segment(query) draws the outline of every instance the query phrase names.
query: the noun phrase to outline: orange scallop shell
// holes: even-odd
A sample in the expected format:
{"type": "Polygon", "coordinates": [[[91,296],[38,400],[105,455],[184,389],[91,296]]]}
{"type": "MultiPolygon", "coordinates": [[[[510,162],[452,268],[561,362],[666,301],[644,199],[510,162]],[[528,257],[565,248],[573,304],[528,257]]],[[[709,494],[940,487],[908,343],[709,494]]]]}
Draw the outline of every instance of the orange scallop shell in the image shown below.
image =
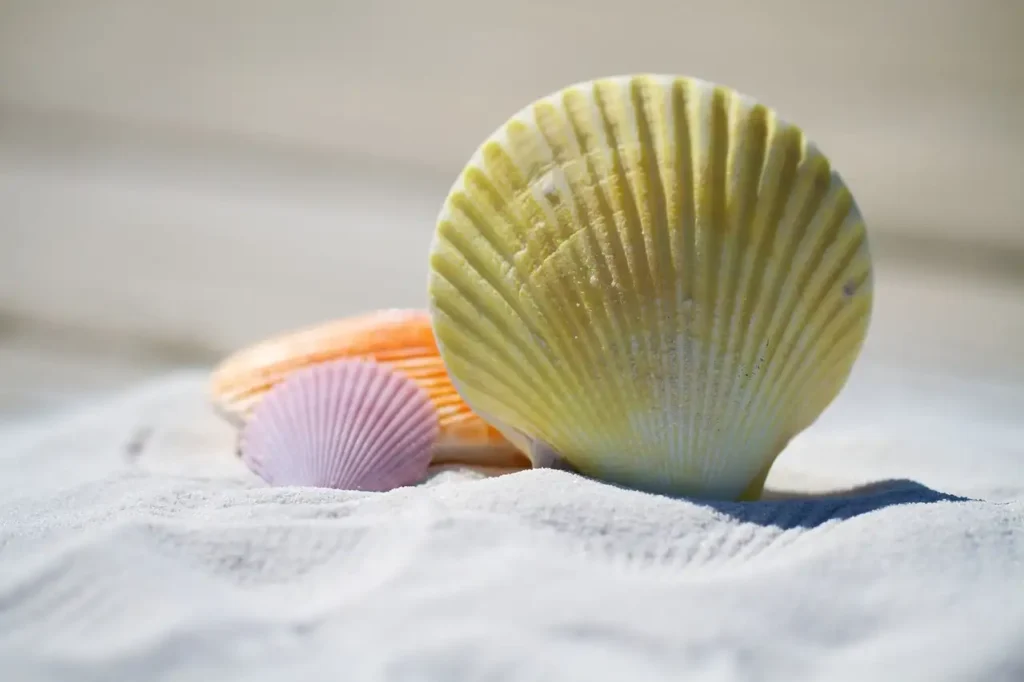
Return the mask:
{"type": "Polygon", "coordinates": [[[441,358],[432,332],[429,315],[425,310],[388,309],[364,314],[309,327],[273,337],[238,351],[221,362],[213,371],[209,386],[210,397],[216,410],[235,425],[243,425],[260,399],[273,387],[297,369],[342,358],[370,359],[403,372],[426,391],[438,411],[441,435],[434,451],[433,465],[460,464],[500,470],[530,468],[529,460],[497,430],[474,413],[455,390],[441,358]]]}

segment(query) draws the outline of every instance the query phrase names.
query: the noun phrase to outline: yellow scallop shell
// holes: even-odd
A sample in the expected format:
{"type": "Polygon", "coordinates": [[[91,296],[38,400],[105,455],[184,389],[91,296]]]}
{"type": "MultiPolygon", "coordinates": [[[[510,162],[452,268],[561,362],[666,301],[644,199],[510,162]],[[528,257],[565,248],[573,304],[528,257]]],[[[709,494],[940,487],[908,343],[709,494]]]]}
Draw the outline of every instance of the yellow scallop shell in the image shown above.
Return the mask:
{"type": "Polygon", "coordinates": [[[844,385],[866,336],[872,304],[872,269],[864,223],[848,187],[801,129],[782,120],[774,111],[726,87],[687,77],[643,75],[607,78],[573,85],[524,107],[480,146],[448,194],[439,216],[430,255],[429,302],[434,334],[452,381],[470,407],[530,454],[536,466],[563,461],[586,475],[653,492],[731,499],[758,497],[770,466],[791,438],[814,422],[844,385]]]}

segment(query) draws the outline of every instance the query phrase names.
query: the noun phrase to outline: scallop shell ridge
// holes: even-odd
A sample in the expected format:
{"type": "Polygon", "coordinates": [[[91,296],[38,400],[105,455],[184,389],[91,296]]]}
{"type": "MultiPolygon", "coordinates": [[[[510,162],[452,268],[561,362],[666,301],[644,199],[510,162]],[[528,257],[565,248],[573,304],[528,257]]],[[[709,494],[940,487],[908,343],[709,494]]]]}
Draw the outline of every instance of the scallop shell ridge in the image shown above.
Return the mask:
{"type": "Polygon", "coordinates": [[[452,384],[433,337],[429,315],[426,310],[394,308],[363,313],[276,335],[235,352],[219,363],[212,373],[209,384],[210,399],[217,412],[236,426],[244,426],[256,407],[268,392],[299,370],[343,359],[357,359],[377,362],[398,371],[413,380],[429,395],[437,411],[441,430],[434,452],[436,464],[491,465],[521,468],[528,465],[523,455],[494,428],[470,410],[452,384]]]}
{"type": "Polygon", "coordinates": [[[521,110],[481,145],[450,191],[439,216],[430,257],[429,296],[434,333],[454,384],[470,407],[523,448],[550,450],[585,474],[653,491],[732,498],[757,494],[772,462],[790,439],[813,422],[844,385],[867,332],[872,304],[871,262],[863,219],[845,182],[803,132],[766,107],[725,87],[686,77],[647,75],[610,78],[572,85],[521,110]]]}
{"type": "Polygon", "coordinates": [[[257,407],[242,433],[241,458],[256,474],[272,485],[298,485],[379,491],[416,483],[425,477],[438,431],[437,416],[428,396],[412,380],[382,365],[354,360],[340,360],[300,370],[270,391],[257,407]]]}
{"type": "Polygon", "coordinates": [[[373,311],[342,318],[276,335],[235,352],[218,364],[211,375],[209,389],[214,406],[228,420],[238,425],[244,424],[255,406],[267,391],[298,369],[345,358],[373,360],[399,370],[422,384],[428,391],[444,383],[445,370],[438,357],[426,310],[396,308],[373,311]]]}

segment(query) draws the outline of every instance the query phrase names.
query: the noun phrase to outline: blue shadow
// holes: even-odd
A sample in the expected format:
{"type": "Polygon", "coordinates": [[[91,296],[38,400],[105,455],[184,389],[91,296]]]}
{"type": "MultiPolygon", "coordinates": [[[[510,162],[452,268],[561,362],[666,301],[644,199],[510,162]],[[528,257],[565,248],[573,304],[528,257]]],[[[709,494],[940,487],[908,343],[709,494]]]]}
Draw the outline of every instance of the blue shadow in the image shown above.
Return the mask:
{"type": "Polygon", "coordinates": [[[689,502],[708,507],[742,522],[776,527],[784,529],[801,528],[812,528],[829,521],[846,520],[893,506],[947,502],[965,502],[971,499],[939,492],[915,481],[904,479],[894,479],[869,484],[838,492],[810,494],[779,491],[768,491],[771,498],[750,502],[734,502],[686,498],[689,502]]]}

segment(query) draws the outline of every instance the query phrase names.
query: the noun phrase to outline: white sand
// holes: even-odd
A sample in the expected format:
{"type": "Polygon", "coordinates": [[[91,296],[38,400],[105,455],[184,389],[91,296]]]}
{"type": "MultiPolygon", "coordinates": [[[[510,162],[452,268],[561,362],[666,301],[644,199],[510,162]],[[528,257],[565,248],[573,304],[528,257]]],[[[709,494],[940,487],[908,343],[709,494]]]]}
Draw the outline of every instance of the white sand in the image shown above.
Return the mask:
{"type": "Polygon", "coordinates": [[[203,373],[175,376],[61,421],[7,435],[0,449],[0,678],[14,682],[112,680],[540,680],[544,681],[651,680],[1024,680],[1024,428],[1018,391],[862,368],[833,410],[785,453],[768,482],[775,489],[836,489],[882,479],[905,478],[845,496],[735,504],[699,504],[621,490],[560,472],[536,471],[489,479],[445,471],[423,486],[380,494],[262,487],[230,456],[232,435],[202,403],[203,373]]]}

